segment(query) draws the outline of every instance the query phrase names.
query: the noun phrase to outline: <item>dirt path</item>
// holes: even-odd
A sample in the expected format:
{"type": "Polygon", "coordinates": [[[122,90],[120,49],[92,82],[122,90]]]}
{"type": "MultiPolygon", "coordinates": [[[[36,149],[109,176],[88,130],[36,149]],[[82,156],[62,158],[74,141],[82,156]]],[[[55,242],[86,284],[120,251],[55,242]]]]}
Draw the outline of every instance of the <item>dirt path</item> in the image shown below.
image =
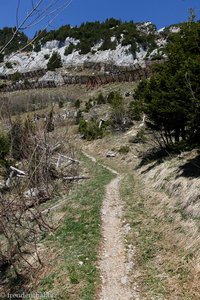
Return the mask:
{"type": "Polygon", "coordinates": [[[102,248],[100,256],[100,268],[102,283],[100,297],[101,300],[127,300],[131,299],[131,293],[128,287],[128,278],[126,269],[125,258],[125,247],[123,239],[122,219],[122,205],[119,193],[119,187],[121,179],[121,175],[119,175],[109,183],[106,188],[106,193],[102,209],[102,233],[103,237],[102,248]]]}
{"type": "MultiPolygon", "coordinates": [[[[106,187],[106,191],[101,212],[102,228],[102,243],[101,247],[99,267],[102,281],[101,288],[99,296],[100,300],[128,300],[133,298],[130,291],[129,286],[127,270],[126,265],[126,261],[124,239],[124,233],[122,225],[122,210],[123,208],[119,190],[120,186],[120,182],[122,178],[119,173],[112,169],[106,166],[101,164],[102,166],[106,168],[117,176],[117,177],[110,182],[106,187]]],[[[95,158],[86,153],[83,153],[94,162],[96,162],[95,158]]]]}

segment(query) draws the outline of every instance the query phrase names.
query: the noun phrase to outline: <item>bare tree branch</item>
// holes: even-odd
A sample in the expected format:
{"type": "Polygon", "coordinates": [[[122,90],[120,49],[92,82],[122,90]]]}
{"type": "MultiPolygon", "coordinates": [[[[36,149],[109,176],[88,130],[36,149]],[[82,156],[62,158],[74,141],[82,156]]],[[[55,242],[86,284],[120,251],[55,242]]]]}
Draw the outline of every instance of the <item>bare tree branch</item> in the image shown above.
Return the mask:
{"type": "MultiPolygon", "coordinates": [[[[45,21],[46,24],[42,26],[41,32],[48,28],[59,15],[71,4],[73,0],[53,0],[49,1],[41,0],[35,3],[33,0],[31,1],[32,7],[30,11],[28,12],[27,16],[23,17],[21,22],[19,21],[20,7],[21,2],[22,1],[18,0],[16,14],[16,28],[12,36],[8,42],[0,49],[0,54],[3,54],[7,47],[11,44],[18,33],[25,30],[32,28],[41,23],[45,21]]],[[[22,51],[31,44],[33,44],[37,37],[39,36],[37,36],[27,43],[27,45],[20,49],[17,53],[22,51]]]]}

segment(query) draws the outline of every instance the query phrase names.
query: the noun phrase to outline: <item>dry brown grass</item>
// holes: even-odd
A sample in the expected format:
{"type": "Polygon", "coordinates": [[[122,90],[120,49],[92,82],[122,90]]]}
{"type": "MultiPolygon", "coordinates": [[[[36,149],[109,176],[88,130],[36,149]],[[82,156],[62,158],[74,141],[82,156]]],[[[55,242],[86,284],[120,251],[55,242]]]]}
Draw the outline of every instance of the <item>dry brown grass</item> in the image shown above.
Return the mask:
{"type": "MultiPolygon", "coordinates": [[[[200,197],[200,192],[199,188],[200,182],[200,178],[198,175],[194,176],[184,176],[183,170],[188,163],[194,158],[192,152],[190,157],[183,157],[182,159],[178,159],[177,157],[167,160],[160,164],[152,168],[151,167],[155,162],[147,165],[139,169],[139,172],[142,176],[145,181],[158,190],[164,190],[171,198],[171,205],[173,205],[175,209],[181,213],[183,218],[200,218],[200,205],[199,201],[200,197]]],[[[191,175],[193,170],[198,167],[191,164],[191,175]]]]}
{"type": "MultiPolygon", "coordinates": [[[[180,205],[185,203],[186,199],[191,199],[190,206],[193,198],[197,196],[199,191],[199,178],[188,178],[177,176],[180,166],[185,164],[192,157],[187,157],[182,159],[174,158],[152,168],[147,170],[150,165],[147,165],[137,171],[133,171],[140,161],[139,158],[134,158],[137,152],[133,145],[130,145],[130,150],[127,155],[117,154],[115,158],[106,158],[106,152],[109,150],[116,150],[128,143],[128,136],[121,134],[106,136],[104,139],[85,144],[86,149],[106,164],[116,169],[120,172],[126,174],[125,180],[122,185],[122,193],[125,204],[124,219],[125,224],[130,224],[131,229],[127,236],[127,254],[129,257],[129,249],[134,249],[132,256],[133,267],[130,273],[132,288],[140,294],[140,299],[188,300],[200,298],[200,290],[199,286],[200,278],[200,257],[199,253],[200,243],[199,220],[194,213],[188,214],[184,207],[180,205]]],[[[142,145],[136,145],[136,148],[141,149],[142,145]]],[[[192,210],[195,212],[195,205],[192,210]]]]}
{"type": "Polygon", "coordinates": [[[173,299],[199,299],[200,295],[199,281],[200,277],[200,272],[199,263],[200,257],[198,252],[200,244],[200,237],[197,223],[192,220],[183,220],[180,214],[174,210],[172,205],[168,205],[171,199],[163,193],[157,192],[151,188],[149,188],[139,180],[129,176],[124,183],[122,187],[122,192],[126,204],[125,219],[131,226],[131,230],[128,235],[127,239],[127,243],[136,246],[135,265],[131,273],[132,281],[140,285],[140,293],[141,299],[164,299],[168,300],[173,299]]]}
{"type": "MultiPolygon", "coordinates": [[[[143,166],[133,175],[133,170],[141,162],[138,156],[144,148],[148,148],[149,145],[129,143],[130,137],[136,134],[137,130],[137,126],[131,129],[130,134],[112,134],[105,137],[101,140],[97,140],[93,142],[80,141],[75,126],[69,128],[78,146],[82,147],[109,166],[114,168],[119,172],[125,174],[125,179],[122,186],[122,193],[125,204],[124,219],[125,224],[130,224],[131,229],[127,236],[127,250],[129,245],[135,249],[132,254],[133,267],[130,272],[132,288],[139,291],[140,299],[148,300],[152,299],[167,300],[196,300],[200,298],[200,257],[199,252],[200,244],[199,221],[200,212],[199,197],[200,193],[199,188],[200,182],[198,177],[190,177],[182,176],[182,171],[181,167],[194,157],[186,156],[180,159],[174,158],[164,161],[160,164],[151,163],[143,166]],[[130,150],[128,154],[117,153],[121,146],[129,146],[130,150]],[[116,158],[106,158],[106,153],[111,150],[117,152],[116,158]]],[[[57,93],[74,95],[84,102],[102,92],[106,94],[113,90],[120,89],[122,93],[133,88],[128,84],[120,84],[106,85],[93,90],[87,91],[85,87],[72,86],[59,88],[53,91],[44,91],[44,93],[57,93]]],[[[65,272],[61,270],[59,277],[55,279],[57,286],[67,285],[68,280],[65,272]]],[[[73,293],[72,289],[71,299],[78,299],[73,293]]],[[[77,214],[74,218],[78,220],[77,214]]]]}

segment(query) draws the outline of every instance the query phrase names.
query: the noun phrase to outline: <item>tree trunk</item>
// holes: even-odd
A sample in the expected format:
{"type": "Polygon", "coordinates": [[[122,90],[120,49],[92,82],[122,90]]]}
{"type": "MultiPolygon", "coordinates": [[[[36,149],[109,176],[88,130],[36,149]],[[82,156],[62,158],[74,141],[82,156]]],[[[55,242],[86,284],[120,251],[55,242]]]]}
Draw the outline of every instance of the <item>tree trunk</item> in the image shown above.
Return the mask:
{"type": "Polygon", "coordinates": [[[175,129],[175,142],[179,142],[180,140],[180,128],[179,127],[175,129]]]}

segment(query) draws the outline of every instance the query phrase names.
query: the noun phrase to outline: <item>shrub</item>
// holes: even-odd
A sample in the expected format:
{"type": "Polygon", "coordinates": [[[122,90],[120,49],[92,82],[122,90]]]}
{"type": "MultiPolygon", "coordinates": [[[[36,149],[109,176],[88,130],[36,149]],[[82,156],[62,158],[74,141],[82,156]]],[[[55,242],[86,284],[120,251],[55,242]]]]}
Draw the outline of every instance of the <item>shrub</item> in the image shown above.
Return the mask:
{"type": "Polygon", "coordinates": [[[72,53],[76,48],[76,46],[74,44],[70,43],[71,44],[67,47],[65,49],[64,55],[66,56],[72,53]]]}
{"type": "Polygon", "coordinates": [[[117,108],[122,106],[123,104],[123,99],[122,95],[118,92],[115,92],[111,101],[111,107],[113,108],[117,108]]]}
{"type": "Polygon", "coordinates": [[[53,53],[47,65],[47,69],[51,71],[53,71],[58,68],[62,67],[62,63],[60,54],[56,52],[53,52],[53,53]]]}
{"type": "Polygon", "coordinates": [[[11,79],[13,82],[19,81],[22,77],[22,75],[18,72],[14,72],[16,73],[12,74],[11,79]]]}
{"type": "Polygon", "coordinates": [[[82,134],[84,134],[87,128],[87,123],[85,119],[81,118],[80,117],[79,124],[79,132],[82,134]]]}
{"type": "Polygon", "coordinates": [[[31,82],[27,79],[25,79],[24,82],[25,85],[29,85],[30,83],[31,82]]]}
{"type": "Polygon", "coordinates": [[[107,98],[107,102],[111,104],[115,95],[115,92],[111,91],[108,95],[107,98]]]}
{"type": "Polygon", "coordinates": [[[34,51],[38,53],[39,52],[41,51],[41,44],[40,44],[37,42],[34,46],[34,51]]]}
{"type": "Polygon", "coordinates": [[[87,140],[93,140],[98,138],[102,138],[103,134],[103,129],[101,128],[99,128],[99,123],[95,120],[90,121],[86,122],[82,117],[79,122],[79,131],[82,135],[83,133],[83,138],[85,138],[87,140]]]}
{"type": "Polygon", "coordinates": [[[146,141],[145,133],[144,129],[140,129],[136,135],[137,136],[132,137],[130,141],[128,142],[135,143],[145,143],[146,141]]]}
{"type": "Polygon", "coordinates": [[[137,101],[132,101],[131,103],[130,101],[129,109],[128,113],[131,120],[140,121],[141,119],[141,104],[137,101]]]}
{"type": "Polygon", "coordinates": [[[89,112],[89,111],[92,107],[93,106],[92,103],[92,99],[89,99],[89,101],[85,103],[85,112],[89,112]]]}
{"type": "Polygon", "coordinates": [[[97,97],[97,102],[98,106],[100,104],[105,104],[106,102],[106,100],[102,93],[100,93],[97,97]]]}
{"type": "Polygon", "coordinates": [[[46,60],[49,59],[50,55],[49,57],[49,54],[45,54],[44,57],[46,60]]]}
{"type": "Polygon", "coordinates": [[[126,121],[127,115],[124,104],[123,98],[121,94],[117,92],[116,92],[111,102],[111,109],[112,107],[111,116],[111,124],[114,129],[122,130],[126,128],[124,127],[127,126],[126,121]]]}
{"type": "Polygon", "coordinates": [[[88,40],[85,40],[83,41],[77,45],[77,50],[79,50],[79,53],[84,55],[90,52],[91,50],[91,46],[88,40]]]}
{"type": "Polygon", "coordinates": [[[121,146],[119,150],[117,151],[121,154],[127,154],[130,150],[129,146],[121,146]]]}
{"type": "Polygon", "coordinates": [[[130,96],[130,92],[126,92],[125,95],[125,97],[129,97],[130,96]]]}
{"type": "Polygon", "coordinates": [[[104,39],[104,41],[102,45],[102,46],[98,49],[102,51],[109,50],[116,50],[117,44],[117,42],[115,41],[112,42],[110,37],[106,37],[108,38],[104,39]]]}
{"type": "Polygon", "coordinates": [[[78,99],[77,99],[74,104],[75,108],[78,109],[80,108],[81,101],[78,99]]]}
{"type": "Polygon", "coordinates": [[[59,108],[63,108],[64,106],[64,100],[62,99],[60,99],[58,103],[59,108]]]}
{"type": "Polygon", "coordinates": [[[13,67],[11,63],[10,62],[6,62],[5,65],[8,69],[12,69],[13,67]]]}

